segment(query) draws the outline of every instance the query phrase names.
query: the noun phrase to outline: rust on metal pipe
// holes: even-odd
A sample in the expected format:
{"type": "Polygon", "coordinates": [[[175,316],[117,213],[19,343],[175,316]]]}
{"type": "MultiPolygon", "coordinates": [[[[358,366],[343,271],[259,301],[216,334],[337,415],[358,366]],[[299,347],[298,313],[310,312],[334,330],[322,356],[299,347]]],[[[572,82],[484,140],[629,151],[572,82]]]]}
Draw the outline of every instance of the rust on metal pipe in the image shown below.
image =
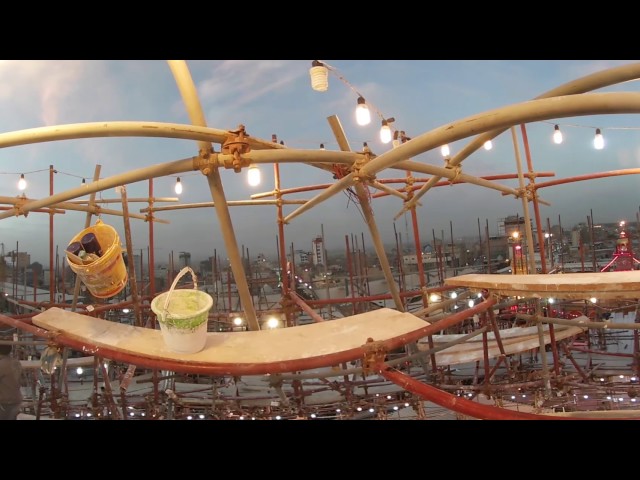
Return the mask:
{"type": "Polygon", "coordinates": [[[305,302],[294,290],[289,293],[289,298],[305,312],[312,318],[314,322],[321,322],[325,321],[315,310],[305,303],[305,302]]]}
{"type": "Polygon", "coordinates": [[[581,418],[533,414],[505,409],[505,408],[488,405],[484,405],[443,391],[433,386],[425,384],[397,370],[380,366],[378,371],[383,377],[404,389],[419,396],[425,400],[435,403],[449,410],[476,418],[486,420],[576,420],[581,418]]]}

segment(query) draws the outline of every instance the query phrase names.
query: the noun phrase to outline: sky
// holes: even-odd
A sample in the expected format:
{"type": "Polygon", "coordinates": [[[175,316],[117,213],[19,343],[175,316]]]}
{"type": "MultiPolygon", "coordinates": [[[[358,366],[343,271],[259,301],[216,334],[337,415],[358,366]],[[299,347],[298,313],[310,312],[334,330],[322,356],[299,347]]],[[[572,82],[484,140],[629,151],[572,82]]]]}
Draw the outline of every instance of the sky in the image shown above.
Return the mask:
{"type": "MultiPolygon", "coordinates": [[[[380,118],[394,118],[393,127],[411,137],[483,112],[528,101],[553,88],[598,71],[637,62],[633,60],[343,60],[319,59],[330,67],[328,91],[312,90],[309,73],[312,60],[199,60],[187,61],[209,127],[233,131],[242,123],[250,136],[270,141],[273,134],[289,148],[339,150],[326,118],[337,115],[353,150],[361,150],[364,141],[378,155],[393,147],[379,141],[380,118]],[[354,112],[359,94],[371,105],[372,124],[363,127],[356,124],[354,112]]],[[[144,121],[190,124],[189,117],[168,63],[162,60],[0,60],[0,135],[40,127],[93,122],[144,121]]],[[[103,179],[138,168],[194,157],[199,145],[193,140],[133,137],[111,137],[52,141],[0,149],[0,177],[5,197],[21,196],[16,184],[21,173],[29,183],[24,193],[30,200],[49,196],[49,165],[54,167],[54,193],[60,193],[90,181],[98,164],[103,179]]],[[[640,122],[636,113],[550,119],[525,125],[533,170],[554,174],[537,182],[640,167],[640,122]],[[594,150],[592,142],[597,127],[605,137],[605,149],[594,150]],[[561,146],[551,142],[556,123],[565,136],[561,146]]],[[[435,187],[422,198],[416,210],[421,244],[431,243],[433,237],[478,237],[478,225],[497,235],[502,218],[524,214],[521,200],[470,183],[435,187]]],[[[637,220],[639,176],[630,175],[565,184],[540,190],[542,220],[568,228],[593,216],[594,223],[637,220]]],[[[284,226],[286,249],[311,250],[312,240],[324,232],[327,250],[344,250],[348,239],[373,252],[369,231],[353,197],[342,191],[284,226]]],[[[226,250],[215,211],[211,208],[159,211],[156,216],[170,223],[153,225],[156,263],[167,262],[172,253],[190,252],[193,264],[214,255],[224,259],[226,250]]],[[[260,254],[275,258],[279,232],[276,206],[229,206],[237,242],[251,259],[260,254]]],[[[6,253],[17,249],[31,254],[31,260],[48,265],[49,215],[32,211],[26,216],[0,219],[0,241],[6,253]]],[[[517,173],[517,160],[510,129],[494,139],[492,151],[478,150],[463,162],[463,173],[479,176],[517,173]]],[[[402,213],[402,200],[393,196],[372,199],[372,207],[383,242],[411,244],[413,236],[411,215],[402,213]]],[[[179,201],[157,204],[164,206],[213,201],[207,180],[199,171],[180,175],[184,190],[179,197],[173,192],[177,175],[153,180],[154,197],[178,197],[179,201]]],[[[274,190],[274,166],[261,165],[263,183],[257,187],[248,187],[245,172],[220,169],[226,200],[248,200],[254,194],[274,190]]],[[[280,163],[281,188],[307,187],[335,182],[330,173],[305,164],[280,163]]],[[[69,211],[54,216],[54,244],[61,254],[71,238],[84,228],[86,213],[69,211]]],[[[150,244],[148,223],[130,218],[133,253],[146,252],[150,244]]],[[[149,196],[149,181],[126,185],[129,200],[149,196]]],[[[412,160],[443,167],[439,148],[417,156],[412,160]]],[[[124,218],[103,214],[102,220],[115,228],[125,244],[124,218]]],[[[638,82],[633,81],[598,90],[638,92],[638,82]]],[[[289,195],[285,199],[308,200],[319,194],[318,190],[289,195]]],[[[377,179],[405,177],[398,169],[380,172],[377,179]]],[[[97,199],[120,199],[114,188],[98,193],[97,199]]],[[[462,149],[472,138],[449,144],[453,155],[462,149]]],[[[147,203],[129,202],[129,213],[140,213],[147,203]]],[[[524,170],[528,167],[520,136],[519,154],[524,170]]],[[[518,180],[504,180],[499,182],[517,189],[518,180]]],[[[121,210],[121,205],[112,202],[104,207],[121,210]]],[[[285,216],[299,207],[285,205],[285,216]]],[[[398,190],[404,184],[389,184],[398,190]]]]}

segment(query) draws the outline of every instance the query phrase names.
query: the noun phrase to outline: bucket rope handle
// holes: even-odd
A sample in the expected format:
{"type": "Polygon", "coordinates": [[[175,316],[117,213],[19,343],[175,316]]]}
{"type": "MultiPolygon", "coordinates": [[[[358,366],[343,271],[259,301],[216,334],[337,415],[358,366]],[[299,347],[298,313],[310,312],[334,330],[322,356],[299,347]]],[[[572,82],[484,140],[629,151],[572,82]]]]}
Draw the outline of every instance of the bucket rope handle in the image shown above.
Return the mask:
{"type": "Polygon", "coordinates": [[[187,266],[182,269],[178,274],[174,280],[167,295],[163,309],[163,317],[166,317],[168,310],[167,310],[171,295],[178,282],[186,273],[190,273],[193,281],[194,289],[197,289],[197,277],[195,273],[192,268],[187,266]]]}

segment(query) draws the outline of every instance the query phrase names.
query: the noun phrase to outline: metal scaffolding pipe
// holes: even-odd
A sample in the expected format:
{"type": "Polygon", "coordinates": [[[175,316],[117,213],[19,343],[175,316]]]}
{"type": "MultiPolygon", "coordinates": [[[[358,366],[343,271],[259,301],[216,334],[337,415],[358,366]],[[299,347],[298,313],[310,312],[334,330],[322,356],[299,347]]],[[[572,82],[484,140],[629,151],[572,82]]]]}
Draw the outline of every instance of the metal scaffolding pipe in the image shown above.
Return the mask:
{"type": "Polygon", "coordinates": [[[443,391],[433,386],[425,384],[397,370],[393,370],[380,365],[378,372],[386,379],[393,382],[400,387],[419,396],[425,400],[430,401],[450,410],[479,419],[488,420],[572,420],[580,419],[577,417],[566,417],[547,415],[540,415],[510,410],[500,407],[485,405],[443,391]]]}

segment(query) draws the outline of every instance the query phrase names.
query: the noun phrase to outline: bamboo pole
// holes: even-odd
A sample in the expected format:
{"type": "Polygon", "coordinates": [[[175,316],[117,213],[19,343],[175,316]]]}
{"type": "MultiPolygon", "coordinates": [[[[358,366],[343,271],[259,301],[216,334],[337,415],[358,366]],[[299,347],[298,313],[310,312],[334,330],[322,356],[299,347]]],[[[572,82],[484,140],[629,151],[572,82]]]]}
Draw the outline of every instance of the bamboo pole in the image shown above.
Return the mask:
{"type": "MultiPolygon", "coordinates": [[[[209,173],[206,175],[220,226],[241,302],[243,310],[246,316],[248,326],[253,330],[260,330],[260,328],[249,287],[240,256],[238,245],[232,223],[218,167],[209,168],[209,173]]],[[[185,62],[171,60],[169,64],[186,107],[192,123],[199,126],[206,126],[206,121],[197,94],[195,86],[185,62]]],[[[200,139],[198,143],[200,151],[204,155],[209,155],[212,151],[211,143],[200,139]]]]}
{"type": "MultiPolygon", "coordinates": [[[[124,222],[125,239],[128,261],[127,260],[129,280],[136,321],[136,326],[143,327],[140,304],[138,294],[137,281],[135,273],[135,267],[130,225],[128,214],[126,187],[122,186],[120,190],[122,198],[123,218],[124,222]]],[[[142,267],[141,269],[141,277],[142,275],[142,267]]]]}
{"type": "MultiPolygon", "coordinates": [[[[78,297],[80,289],[80,277],[76,275],[74,289],[74,294],[72,302],[72,306],[71,310],[75,312],[78,297]]],[[[98,181],[99,179],[101,169],[101,165],[96,165],[94,172],[94,182],[98,181]]],[[[88,228],[91,223],[92,213],[88,212],[85,219],[84,229],[88,228]]],[[[92,206],[92,202],[95,198],[95,192],[90,193],[89,206],[92,206]]]]}
{"type": "MultiPolygon", "coordinates": [[[[357,182],[355,186],[356,191],[365,220],[370,232],[374,248],[380,262],[381,267],[389,288],[396,307],[399,311],[404,312],[404,306],[398,291],[398,287],[393,280],[393,276],[380,234],[375,221],[368,194],[364,186],[361,182],[357,182]]],[[[338,117],[336,115],[328,117],[329,124],[341,150],[346,151],[350,150],[349,144],[338,117]]],[[[342,183],[340,179],[336,184],[342,183]]],[[[349,174],[346,178],[354,174],[349,174]]]]}

